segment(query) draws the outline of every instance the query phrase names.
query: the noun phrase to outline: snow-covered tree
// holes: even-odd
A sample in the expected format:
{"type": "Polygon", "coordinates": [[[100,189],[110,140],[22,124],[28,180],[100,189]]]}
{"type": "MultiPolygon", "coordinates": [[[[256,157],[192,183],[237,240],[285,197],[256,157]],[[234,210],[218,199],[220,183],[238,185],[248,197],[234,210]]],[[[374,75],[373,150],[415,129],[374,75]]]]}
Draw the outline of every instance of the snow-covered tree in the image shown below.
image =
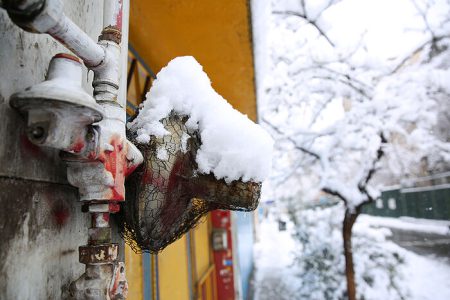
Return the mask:
{"type": "Polygon", "coordinates": [[[356,290],[352,251],[352,228],[363,205],[377,198],[384,184],[407,183],[407,179],[420,174],[448,169],[450,160],[450,141],[447,127],[441,124],[449,124],[450,65],[450,2],[445,0],[411,0],[387,1],[364,0],[274,1],[272,5],[273,26],[271,30],[271,74],[267,80],[265,99],[261,110],[263,122],[277,138],[275,163],[276,169],[272,182],[277,192],[301,193],[304,200],[315,200],[320,190],[341,200],[346,205],[342,229],[348,299],[356,299],[356,290]]]}
{"type": "MultiPolygon", "coordinates": [[[[299,288],[294,299],[328,299],[332,300],[345,299],[347,294],[347,290],[345,282],[345,263],[341,235],[342,225],[336,216],[342,216],[344,210],[342,203],[325,208],[316,208],[297,211],[294,219],[298,220],[295,230],[295,234],[299,243],[297,261],[298,272],[301,274],[299,288]]],[[[388,229],[383,230],[371,228],[365,224],[358,224],[355,229],[354,236],[355,269],[359,271],[355,275],[355,281],[358,286],[357,299],[406,299],[410,291],[402,283],[406,259],[398,249],[398,247],[392,247],[392,242],[386,241],[386,236],[390,234],[388,229]]]]}

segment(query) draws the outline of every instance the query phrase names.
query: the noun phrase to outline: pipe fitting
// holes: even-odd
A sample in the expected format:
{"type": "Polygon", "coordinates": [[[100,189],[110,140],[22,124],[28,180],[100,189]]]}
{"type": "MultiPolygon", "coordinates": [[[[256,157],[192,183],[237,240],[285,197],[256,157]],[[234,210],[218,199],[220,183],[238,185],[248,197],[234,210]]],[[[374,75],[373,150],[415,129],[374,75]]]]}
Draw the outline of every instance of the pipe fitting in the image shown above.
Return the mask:
{"type": "MultiPolygon", "coordinates": [[[[94,79],[92,85],[94,88],[94,96],[97,101],[108,101],[117,102],[118,90],[119,90],[120,70],[121,72],[119,60],[121,50],[119,44],[114,41],[101,39],[98,44],[105,50],[105,58],[99,66],[92,68],[94,72],[94,79]]],[[[105,32],[103,30],[102,36],[104,36],[105,32]]],[[[106,34],[106,37],[111,37],[110,35],[106,34]]]]}
{"type": "Polygon", "coordinates": [[[98,137],[97,131],[90,125],[103,119],[103,110],[90,95],[85,92],[81,86],[82,74],[81,63],[77,57],[67,54],[57,54],[51,60],[46,80],[11,96],[10,105],[18,110],[23,115],[27,117],[27,135],[30,141],[36,145],[55,148],[67,152],[74,153],[79,155],[85,152],[92,151],[96,148],[98,137]]]}
{"type": "Polygon", "coordinates": [[[100,265],[87,265],[85,273],[79,278],[76,281],[72,282],[69,288],[70,295],[70,299],[82,300],[87,299],[93,300],[106,299],[115,300],[126,299],[128,292],[128,285],[125,278],[125,270],[124,263],[120,262],[119,263],[100,265]]]}

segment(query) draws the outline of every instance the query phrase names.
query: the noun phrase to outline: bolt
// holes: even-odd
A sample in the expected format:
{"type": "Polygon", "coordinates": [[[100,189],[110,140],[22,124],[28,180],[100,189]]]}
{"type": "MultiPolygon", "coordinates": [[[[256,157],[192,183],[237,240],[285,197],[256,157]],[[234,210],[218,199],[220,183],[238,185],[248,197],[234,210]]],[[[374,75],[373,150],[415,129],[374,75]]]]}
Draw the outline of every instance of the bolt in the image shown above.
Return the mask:
{"type": "Polygon", "coordinates": [[[41,140],[45,135],[45,129],[43,127],[39,126],[36,126],[32,128],[31,129],[29,132],[30,137],[34,140],[41,140]]]}

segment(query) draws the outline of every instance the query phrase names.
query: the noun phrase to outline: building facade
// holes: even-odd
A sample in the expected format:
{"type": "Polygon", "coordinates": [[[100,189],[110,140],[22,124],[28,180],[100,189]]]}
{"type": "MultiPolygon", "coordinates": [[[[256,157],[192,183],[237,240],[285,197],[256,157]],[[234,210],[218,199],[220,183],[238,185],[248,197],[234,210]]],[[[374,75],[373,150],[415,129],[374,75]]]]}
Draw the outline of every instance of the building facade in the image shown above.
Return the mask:
{"type": "MultiPolygon", "coordinates": [[[[13,24],[5,10],[0,9],[0,138],[0,202],[4,208],[0,213],[0,228],[3,246],[0,252],[0,299],[68,299],[68,285],[84,272],[84,266],[78,262],[78,247],[86,243],[90,221],[88,215],[81,212],[78,191],[67,182],[66,167],[57,150],[37,147],[26,139],[24,119],[8,105],[12,94],[44,80],[50,60],[57,53],[71,52],[46,34],[27,33],[13,24]]],[[[130,3],[124,1],[124,14],[129,13],[129,38],[122,42],[122,49],[129,49],[128,59],[126,84],[121,85],[121,95],[127,95],[127,114],[132,116],[150,87],[156,73],[176,56],[192,55],[201,63],[210,77],[214,88],[238,110],[256,121],[256,104],[250,6],[247,1],[153,1],[135,0],[130,3]]],[[[243,299],[247,298],[252,266],[253,214],[211,212],[195,228],[157,255],[134,253],[121,239],[112,220],[113,241],[119,244],[119,259],[125,261],[129,290],[128,299],[243,299]],[[221,219],[228,219],[227,236],[227,249],[213,250],[212,236],[215,229],[222,226],[221,219]]],[[[95,41],[103,27],[104,2],[95,0],[73,1],[65,0],[63,12],[95,41]]],[[[92,73],[83,67],[83,89],[92,94],[92,73]]]]}

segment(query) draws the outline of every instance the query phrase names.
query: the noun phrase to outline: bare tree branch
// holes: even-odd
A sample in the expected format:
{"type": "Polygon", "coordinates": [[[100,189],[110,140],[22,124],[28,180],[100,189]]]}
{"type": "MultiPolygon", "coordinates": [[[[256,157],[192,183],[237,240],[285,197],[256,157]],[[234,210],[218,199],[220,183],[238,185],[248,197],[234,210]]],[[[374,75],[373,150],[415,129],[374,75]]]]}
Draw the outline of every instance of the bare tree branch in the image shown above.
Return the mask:
{"type": "Polygon", "coordinates": [[[323,187],[325,188],[322,188],[322,191],[333,196],[335,196],[342,200],[347,207],[347,200],[343,195],[338,192],[327,187],[323,187]]]}
{"type": "Polygon", "coordinates": [[[292,138],[288,136],[283,132],[276,126],[271,123],[264,118],[262,118],[262,121],[266,124],[272,129],[278,133],[279,135],[284,136],[287,140],[291,142],[295,148],[296,149],[310,155],[316,159],[319,160],[321,159],[320,155],[298,144],[299,143],[292,138]]]}
{"type": "Polygon", "coordinates": [[[436,44],[440,41],[450,37],[450,35],[443,35],[445,36],[435,37],[425,42],[415,49],[408,55],[401,60],[387,75],[391,75],[396,73],[403,67],[404,67],[407,62],[413,57],[418,54],[422,51],[428,46],[431,45],[436,44]]]}
{"type": "Polygon", "coordinates": [[[320,27],[317,23],[317,20],[313,20],[309,18],[306,14],[304,14],[294,11],[286,10],[288,11],[274,11],[272,12],[273,14],[289,16],[295,16],[300,18],[307,22],[307,23],[311,25],[318,31],[321,36],[325,38],[328,43],[333,47],[335,47],[335,45],[327,35],[320,27]]]}
{"type": "Polygon", "coordinates": [[[361,206],[368,202],[372,202],[374,200],[367,190],[367,186],[369,182],[370,181],[377,170],[377,165],[384,155],[383,147],[387,142],[386,138],[385,138],[383,133],[380,133],[380,137],[381,141],[380,145],[377,151],[377,155],[376,157],[372,162],[371,166],[368,171],[365,177],[360,181],[358,185],[358,190],[359,188],[360,192],[366,195],[368,199],[368,201],[362,203],[361,206]]]}

